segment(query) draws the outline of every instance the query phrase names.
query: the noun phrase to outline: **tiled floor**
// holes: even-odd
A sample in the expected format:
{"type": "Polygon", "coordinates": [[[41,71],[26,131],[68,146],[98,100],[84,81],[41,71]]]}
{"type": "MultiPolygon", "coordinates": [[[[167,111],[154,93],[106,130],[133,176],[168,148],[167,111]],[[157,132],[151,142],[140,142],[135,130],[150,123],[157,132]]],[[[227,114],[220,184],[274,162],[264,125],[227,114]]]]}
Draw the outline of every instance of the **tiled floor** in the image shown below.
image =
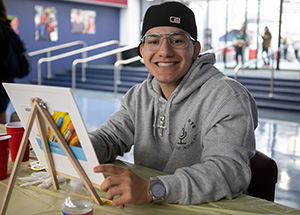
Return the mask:
{"type": "MultiPolygon", "coordinates": [[[[277,111],[273,110],[259,109],[259,125],[256,131],[257,149],[271,157],[276,161],[279,170],[278,181],[276,188],[275,202],[300,209],[300,127],[300,112],[295,112],[277,111]]],[[[109,115],[119,109],[119,99],[121,95],[116,100],[111,93],[82,90],[75,90],[74,93],[76,100],[84,121],[86,124],[87,130],[93,130],[105,122],[109,115]]],[[[125,157],[121,158],[133,163],[132,153],[128,153],[125,157]]],[[[10,113],[14,110],[10,104],[8,111],[10,113]]],[[[293,72],[291,76],[299,77],[297,73],[293,72]]]]}

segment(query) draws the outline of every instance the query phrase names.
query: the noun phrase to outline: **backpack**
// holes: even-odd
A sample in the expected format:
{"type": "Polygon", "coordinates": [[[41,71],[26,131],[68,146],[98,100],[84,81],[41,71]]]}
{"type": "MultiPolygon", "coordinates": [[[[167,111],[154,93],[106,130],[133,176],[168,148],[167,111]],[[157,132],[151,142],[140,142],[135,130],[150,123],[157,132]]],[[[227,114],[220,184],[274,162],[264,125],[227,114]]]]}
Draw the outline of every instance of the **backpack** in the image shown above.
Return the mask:
{"type": "Polygon", "coordinates": [[[0,33],[2,33],[4,37],[6,42],[5,46],[7,46],[7,51],[5,59],[3,63],[4,69],[5,72],[8,73],[7,76],[13,78],[22,78],[26,76],[30,73],[31,69],[31,66],[29,56],[26,52],[26,48],[25,45],[18,35],[15,33],[8,23],[7,24],[5,23],[6,24],[1,24],[0,33]]]}

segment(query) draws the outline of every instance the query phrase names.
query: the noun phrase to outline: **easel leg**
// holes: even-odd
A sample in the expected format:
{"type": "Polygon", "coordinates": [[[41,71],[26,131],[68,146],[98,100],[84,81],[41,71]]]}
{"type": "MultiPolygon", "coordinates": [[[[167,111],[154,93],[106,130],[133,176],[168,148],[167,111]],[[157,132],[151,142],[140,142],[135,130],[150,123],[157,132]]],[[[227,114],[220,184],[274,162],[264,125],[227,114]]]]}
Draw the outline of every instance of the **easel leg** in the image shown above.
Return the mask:
{"type": "Polygon", "coordinates": [[[0,212],[1,215],[4,215],[6,212],[8,205],[12,192],[16,179],[19,168],[27,145],[29,136],[33,125],[35,116],[37,112],[37,107],[36,109],[34,105],[30,114],[29,119],[26,126],[25,131],[22,138],[18,153],[12,170],[7,187],[6,192],[4,196],[3,201],[0,212]]]}
{"type": "MultiPolygon", "coordinates": [[[[58,180],[57,180],[54,163],[51,153],[49,145],[47,140],[46,133],[45,134],[46,129],[41,116],[39,112],[37,112],[37,114],[36,121],[40,136],[41,141],[45,156],[48,168],[47,170],[50,174],[52,181],[54,189],[54,190],[58,190],[59,188],[58,180]]],[[[36,103],[35,105],[37,105],[36,103]]]]}
{"type": "Polygon", "coordinates": [[[62,135],[57,126],[53,120],[45,105],[39,105],[43,102],[39,99],[34,100],[37,104],[36,106],[38,109],[39,114],[41,114],[42,118],[46,121],[51,130],[54,134],[56,138],[57,138],[60,145],[64,151],[68,158],[80,177],[83,181],[87,189],[93,198],[96,203],[102,205],[103,203],[100,198],[96,191],[87,175],[82,167],[80,163],[74,155],[63,136],[62,135]]]}

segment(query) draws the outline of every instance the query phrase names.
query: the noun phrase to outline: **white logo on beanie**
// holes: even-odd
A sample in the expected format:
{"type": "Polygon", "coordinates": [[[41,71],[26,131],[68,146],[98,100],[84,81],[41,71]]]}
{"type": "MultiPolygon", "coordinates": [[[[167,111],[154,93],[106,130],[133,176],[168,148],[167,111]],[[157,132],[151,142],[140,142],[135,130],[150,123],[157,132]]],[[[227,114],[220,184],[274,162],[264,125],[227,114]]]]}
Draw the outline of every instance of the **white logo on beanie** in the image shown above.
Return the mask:
{"type": "Polygon", "coordinates": [[[171,16],[170,17],[170,23],[173,23],[180,24],[181,21],[179,17],[171,16]]]}

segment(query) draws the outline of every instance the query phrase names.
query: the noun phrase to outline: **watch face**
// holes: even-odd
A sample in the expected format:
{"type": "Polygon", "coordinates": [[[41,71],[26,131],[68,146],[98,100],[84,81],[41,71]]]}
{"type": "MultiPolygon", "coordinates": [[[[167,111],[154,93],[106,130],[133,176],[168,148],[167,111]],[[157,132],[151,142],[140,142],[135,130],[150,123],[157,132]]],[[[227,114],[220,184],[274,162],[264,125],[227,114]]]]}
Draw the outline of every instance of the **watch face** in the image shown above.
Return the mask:
{"type": "Polygon", "coordinates": [[[157,199],[161,199],[165,197],[166,191],[164,185],[159,182],[155,183],[154,183],[151,188],[152,193],[156,200],[157,199]]]}

